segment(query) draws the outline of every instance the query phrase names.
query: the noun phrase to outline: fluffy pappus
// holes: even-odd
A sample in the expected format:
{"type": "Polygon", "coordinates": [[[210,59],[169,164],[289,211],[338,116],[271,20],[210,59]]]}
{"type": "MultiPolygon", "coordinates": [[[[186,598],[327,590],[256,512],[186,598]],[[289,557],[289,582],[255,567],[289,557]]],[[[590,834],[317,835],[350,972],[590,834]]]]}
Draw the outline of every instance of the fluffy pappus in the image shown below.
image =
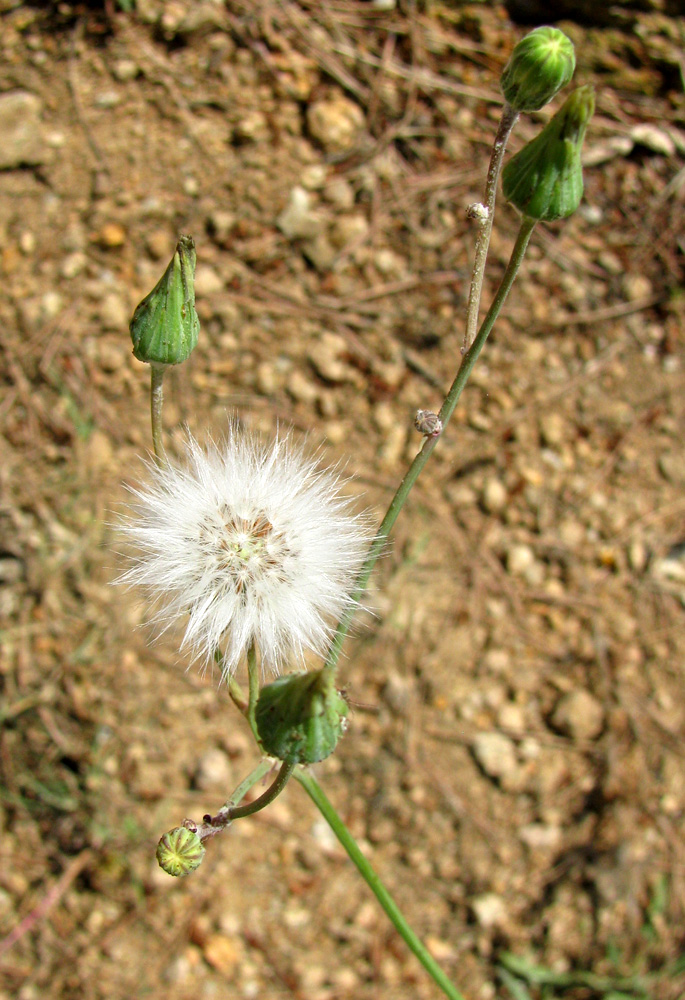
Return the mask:
{"type": "Polygon", "coordinates": [[[263,670],[275,673],[293,661],[301,661],[306,651],[324,655],[337,621],[354,606],[350,594],[374,533],[367,516],[354,513],[351,500],[340,491],[345,482],[338,472],[322,471],[286,433],[267,444],[231,423],[224,441],[203,448],[189,435],[185,457],[180,464],[150,465],[148,483],[131,489],[132,500],[121,527],[137,550],[130,567],[117,582],[144,586],[155,597],[157,609],[153,622],[162,632],[180,617],[188,615],[182,646],[209,663],[220,650],[225,674],[233,673],[252,642],[259,651],[263,670]]]}

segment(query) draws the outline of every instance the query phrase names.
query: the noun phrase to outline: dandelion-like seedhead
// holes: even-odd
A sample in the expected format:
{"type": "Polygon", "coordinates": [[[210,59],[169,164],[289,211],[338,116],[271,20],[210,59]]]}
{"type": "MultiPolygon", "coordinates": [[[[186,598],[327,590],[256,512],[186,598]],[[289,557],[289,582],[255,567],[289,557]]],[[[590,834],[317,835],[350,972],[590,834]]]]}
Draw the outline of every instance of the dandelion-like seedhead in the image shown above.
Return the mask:
{"type": "Polygon", "coordinates": [[[319,469],[286,434],[266,445],[231,423],[224,442],[203,448],[189,435],[185,462],[179,465],[150,466],[150,483],[131,490],[134,499],[121,528],[138,549],[132,565],[119,582],[147,587],[157,599],[158,609],[154,621],[164,631],[181,616],[189,615],[182,646],[208,662],[218,649],[223,651],[224,673],[232,673],[253,641],[261,653],[262,668],[277,673],[289,660],[301,660],[306,650],[324,655],[335,624],[354,603],[349,595],[373,534],[366,517],[353,514],[350,500],[341,494],[342,477],[319,469]]]}

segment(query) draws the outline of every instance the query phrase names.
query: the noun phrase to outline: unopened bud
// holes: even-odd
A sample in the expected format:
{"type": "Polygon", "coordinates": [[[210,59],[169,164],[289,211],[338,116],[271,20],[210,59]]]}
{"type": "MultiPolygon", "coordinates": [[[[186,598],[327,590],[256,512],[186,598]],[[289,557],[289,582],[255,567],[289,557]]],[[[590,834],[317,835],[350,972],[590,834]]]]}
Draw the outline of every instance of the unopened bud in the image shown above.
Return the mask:
{"type": "Polygon", "coordinates": [[[256,710],[257,729],[264,749],[267,754],[289,763],[311,764],[324,759],[332,753],[346,726],[347,704],[335,687],[334,678],[330,671],[323,669],[315,672],[287,675],[279,678],[261,690],[256,710]]]}
{"type": "Polygon", "coordinates": [[[528,34],[516,45],[500,79],[501,89],[508,104],[517,111],[534,111],[540,109],[552,99],[559,90],[569,82],[575,69],[575,56],[573,43],[563,32],[556,28],[544,26],[535,29],[528,34]]]}
{"type": "Polygon", "coordinates": [[[180,364],[187,359],[197,344],[200,325],[195,306],[194,280],[196,261],[195,243],[190,236],[181,236],[172,259],[164,274],[154,288],[137,306],[130,324],[130,331],[133,344],[133,354],[139,360],[149,363],[167,365],[180,364]]]}
{"type": "Polygon", "coordinates": [[[177,877],[185,876],[197,869],[202,862],[205,854],[205,849],[200,838],[197,833],[185,827],[180,827],[172,830],[163,835],[158,844],[156,854],[159,865],[167,874],[177,877]]]}
{"type": "Polygon", "coordinates": [[[414,428],[426,437],[435,437],[439,436],[443,429],[443,425],[439,415],[431,411],[420,409],[416,411],[414,422],[414,428]]]}
{"type": "Polygon", "coordinates": [[[594,111],[594,89],[588,84],[574,91],[540,134],[511,159],[502,172],[503,195],[524,215],[536,220],[553,221],[568,217],[579,207],[583,192],[581,149],[587,125],[594,111]]]}

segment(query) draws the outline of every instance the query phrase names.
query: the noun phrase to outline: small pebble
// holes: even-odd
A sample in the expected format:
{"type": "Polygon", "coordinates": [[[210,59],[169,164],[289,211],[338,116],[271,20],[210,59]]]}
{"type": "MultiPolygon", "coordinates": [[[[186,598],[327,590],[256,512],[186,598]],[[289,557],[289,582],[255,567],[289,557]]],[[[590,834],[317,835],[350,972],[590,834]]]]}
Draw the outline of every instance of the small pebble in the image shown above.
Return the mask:
{"type": "Polygon", "coordinates": [[[140,68],[138,63],[131,59],[123,58],[115,61],[112,71],[115,78],[121,82],[126,82],[135,79],[140,73],[140,68]]]}
{"type": "Polygon", "coordinates": [[[503,483],[498,478],[492,477],[485,482],[482,493],[481,500],[483,508],[487,513],[496,514],[504,510],[507,505],[508,499],[508,493],[503,483]]]}
{"type": "Polygon", "coordinates": [[[559,731],[573,739],[582,740],[588,740],[595,739],[601,733],[604,723],[604,711],[600,702],[589,692],[584,689],[577,689],[562,696],[555,708],[552,718],[553,725],[559,731]]]}
{"type": "Polygon", "coordinates": [[[36,243],[35,235],[30,230],[24,230],[19,237],[19,246],[22,253],[26,255],[30,255],[35,251],[36,243]]]}
{"type": "Polygon", "coordinates": [[[38,164],[44,162],[45,154],[40,115],[42,104],[39,98],[32,93],[22,90],[11,90],[0,94],[0,134],[2,138],[0,145],[0,169],[12,169],[27,164],[38,164]]]}
{"type": "Polygon", "coordinates": [[[508,572],[514,576],[523,576],[535,564],[535,554],[530,546],[523,544],[512,545],[506,555],[506,563],[508,572]]]}
{"type": "Polygon", "coordinates": [[[291,191],[288,204],[278,217],[275,224],[288,239],[305,238],[312,238],[322,231],[324,223],[322,216],[312,208],[311,196],[303,187],[295,186],[291,191]]]}
{"type": "Polygon", "coordinates": [[[473,742],[473,754],[483,771],[491,778],[498,779],[512,775],[518,768],[518,763],[515,745],[511,739],[502,733],[494,732],[484,732],[476,735],[473,742]]]}
{"type": "Polygon", "coordinates": [[[70,279],[75,277],[84,270],[88,259],[85,253],[79,251],[75,251],[67,255],[63,260],[60,266],[60,273],[63,278],[70,279]]]}
{"type": "Polygon", "coordinates": [[[116,222],[108,222],[103,225],[94,238],[97,243],[102,247],[108,249],[113,249],[122,246],[126,240],[126,231],[120,223],[116,222]]]}
{"type": "Polygon", "coordinates": [[[306,166],[303,170],[300,176],[300,182],[303,188],[307,190],[319,190],[324,186],[328,172],[328,168],[323,164],[316,163],[306,166]]]}
{"type": "Polygon", "coordinates": [[[113,291],[109,291],[100,302],[99,313],[102,325],[107,330],[127,330],[131,315],[128,299],[123,297],[120,293],[113,291]]]}
{"type": "Polygon", "coordinates": [[[332,97],[317,101],[311,104],[307,112],[307,121],[310,133],[327,150],[333,152],[345,152],[354,146],[364,124],[364,115],[359,105],[340,93],[332,97]]]}
{"type": "Polygon", "coordinates": [[[484,893],[472,899],[470,905],[477,922],[482,928],[487,929],[504,926],[507,921],[507,913],[505,901],[502,897],[494,893],[484,893]]]}
{"type": "Polygon", "coordinates": [[[261,141],[266,139],[269,134],[268,122],[265,114],[260,109],[255,109],[244,116],[234,127],[234,137],[236,141],[244,143],[261,141]]]}
{"type": "Polygon", "coordinates": [[[685,485],[685,453],[673,451],[660,455],[658,462],[659,470],[664,478],[670,482],[680,485],[685,485]]]}
{"type": "Polygon", "coordinates": [[[239,951],[233,939],[224,934],[216,933],[209,935],[203,947],[203,956],[206,962],[224,976],[228,975],[233,972],[239,960],[239,951]]]}
{"type": "Polygon", "coordinates": [[[355,194],[352,185],[342,177],[334,177],[326,186],[323,193],[326,200],[340,209],[344,211],[352,208],[355,202],[355,194]]]}
{"type": "Polygon", "coordinates": [[[549,447],[554,447],[562,444],[566,436],[565,423],[564,419],[558,412],[552,411],[542,416],[539,423],[541,436],[543,443],[549,447]]]}

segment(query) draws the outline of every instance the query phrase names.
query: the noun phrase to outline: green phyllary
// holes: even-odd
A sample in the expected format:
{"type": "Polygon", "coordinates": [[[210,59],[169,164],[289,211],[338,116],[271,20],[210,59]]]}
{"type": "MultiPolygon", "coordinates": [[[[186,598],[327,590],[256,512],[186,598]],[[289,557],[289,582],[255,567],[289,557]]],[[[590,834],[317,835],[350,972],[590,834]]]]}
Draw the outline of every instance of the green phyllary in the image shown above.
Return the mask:
{"type": "Polygon", "coordinates": [[[516,45],[500,79],[501,89],[507,102],[514,110],[528,112],[538,110],[550,101],[560,89],[570,81],[575,69],[575,55],[573,43],[560,29],[544,26],[535,29],[528,34],[516,45]]]}
{"type": "Polygon", "coordinates": [[[262,745],[266,753],[289,763],[311,764],[324,759],[332,753],[345,728],[348,705],[336,689],[332,672],[323,669],[315,672],[287,675],[262,688],[256,710],[256,723],[262,745]]]}
{"type": "Polygon", "coordinates": [[[502,187],[504,195],[523,215],[536,220],[553,221],[568,217],[578,208],[583,194],[581,150],[587,124],[593,113],[595,104],[593,87],[588,85],[575,90],[539,135],[514,156],[505,167],[502,174],[502,187]]]}
{"type": "Polygon", "coordinates": [[[134,356],[144,362],[161,365],[173,365],[182,363],[188,358],[198,342],[200,324],[195,307],[194,281],[196,262],[195,244],[190,236],[180,236],[172,259],[156,286],[137,306],[130,324],[134,356]]]}

